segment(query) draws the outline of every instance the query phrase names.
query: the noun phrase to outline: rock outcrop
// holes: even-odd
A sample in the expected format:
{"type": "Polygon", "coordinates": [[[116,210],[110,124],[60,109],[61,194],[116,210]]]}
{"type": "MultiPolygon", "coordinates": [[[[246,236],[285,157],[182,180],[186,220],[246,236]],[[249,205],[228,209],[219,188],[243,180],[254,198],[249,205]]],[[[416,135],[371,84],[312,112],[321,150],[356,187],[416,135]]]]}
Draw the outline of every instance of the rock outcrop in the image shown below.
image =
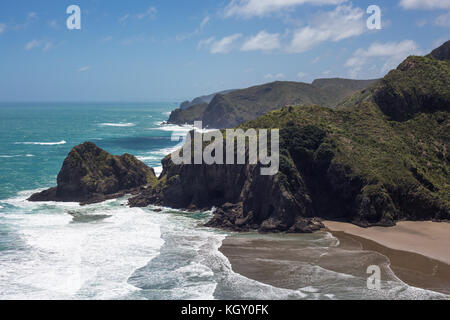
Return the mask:
{"type": "Polygon", "coordinates": [[[450,138],[450,62],[428,57],[410,57],[379,82],[351,97],[336,109],[317,106],[289,106],[274,111],[241,125],[240,129],[280,128],[280,171],[274,176],[260,176],[259,165],[174,165],[168,155],[163,162],[164,170],[157,184],[128,201],[132,207],[153,204],[196,210],[216,207],[213,219],[206,225],[234,230],[249,230],[295,232],[311,232],[320,228],[322,224],[315,217],[348,221],[363,226],[392,226],[399,220],[450,220],[450,154],[447,149],[450,138]]]}
{"type": "Polygon", "coordinates": [[[185,101],[181,103],[179,108],[180,110],[184,110],[196,105],[207,103],[205,104],[209,104],[215,96],[215,95],[220,94],[226,94],[231,92],[235,90],[225,90],[223,91],[218,92],[208,95],[201,96],[196,98],[191,101],[185,101]]]}
{"type": "MultiPolygon", "coordinates": [[[[215,207],[214,216],[206,226],[230,229],[235,231],[256,230],[264,232],[312,232],[323,227],[320,218],[345,220],[363,226],[391,226],[400,220],[450,220],[450,154],[448,150],[450,139],[450,61],[429,55],[425,57],[410,57],[380,81],[352,96],[335,109],[318,106],[287,106],[242,124],[239,129],[280,129],[279,172],[272,176],[261,176],[261,164],[228,165],[224,164],[207,165],[173,164],[170,154],[163,161],[163,172],[157,180],[152,170],[130,155],[112,156],[89,142],[74,148],[66,159],[58,178],[58,186],[32,196],[30,201],[75,201],[86,202],[99,201],[133,191],[136,195],[129,199],[130,206],[143,207],[153,204],[188,210],[206,210],[215,207]]],[[[215,99],[224,98],[219,94],[215,99]]]]}
{"type": "Polygon", "coordinates": [[[153,170],[130,154],[125,154],[121,156],[114,156],[96,146],[94,143],[86,142],[73,148],[66,158],[58,175],[57,180],[57,187],[49,189],[31,196],[28,201],[52,201],[90,203],[100,202],[105,200],[122,196],[128,193],[137,193],[144,187],[155,183],[157,179],[153,170]]]}
{"type": "Polygon", "coordinates": [[[213,219],[206,226],[223,228],[238,231],[246,231],[254,229],[264,232],[312,232],[318,230],[323,226],[317,219],[313,219],[314,213],[307,190],[300,176],[291,177],[296,180],[295,190],[288,190],[280,175],[270,176],[261,176],[259,165],[174,165],[169,155],[163,161],[163,168],[162,178],[156,187],[148,189],[128,201],[131,207],[145,207],[151,204],[191,210],[207,210],[217,206],[213,219]]]}

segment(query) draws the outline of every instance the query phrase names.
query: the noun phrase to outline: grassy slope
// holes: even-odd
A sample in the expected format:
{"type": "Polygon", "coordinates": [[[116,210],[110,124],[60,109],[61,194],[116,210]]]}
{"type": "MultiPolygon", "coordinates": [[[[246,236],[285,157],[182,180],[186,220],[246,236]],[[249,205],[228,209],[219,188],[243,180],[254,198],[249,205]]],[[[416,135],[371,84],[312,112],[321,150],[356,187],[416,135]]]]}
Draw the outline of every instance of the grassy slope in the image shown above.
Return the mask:
{"type": "Polygon", "coordinates": [[[178,124],[191,123],[195,120],[203,120],[204,124],[210,127],[221,128],[228,128],[236,126],[246,121],[254,119],[270,111],[289,105],[310,105],[315,104],[330,107],[334,107],[343,99],[356,91],[369,85],[372,81],[363,81],[340,79],[320,79],[311,84],[292,82],[275,82],[240,90],[236,90],[226,94],[218,94],[209,105],[197,105],[184,110],[175,110],[171,115],[169,122],[178,124]]]}
{"type": "Polygon", "coordinates": [[[412,194],[427,202],[439,201],[442,206],[450,205],[450,158],[448,150],[450,139],[450,63],[426,57],[411,57],[397,69],[388,74],[381,83],[364,92],[351,97],[343,106],[336,110],[316,106],[304,107],[287,107],[274,111],[255,120],[243,124],[241,128],[277,128],[314,126],[326,132],[328,143],[335,146],[332,162],[348,168],[348,175],[358,177],[364,181],[363,193],[368,195],[386,193],[387,198],[392,198],[397,208],[392,213],[387,210],[382,214],[396,218],[402,218],[408,208],[406,196],[412,194]],[[399,115],[388,107],[392,104],[406,106],[407,118],[397,121],[392,118],[399,115]],[[381,106],[386,95],[388,91],[388,104],[381,106]],[[426,105],[429,101],[434,105],[426,105]]]}

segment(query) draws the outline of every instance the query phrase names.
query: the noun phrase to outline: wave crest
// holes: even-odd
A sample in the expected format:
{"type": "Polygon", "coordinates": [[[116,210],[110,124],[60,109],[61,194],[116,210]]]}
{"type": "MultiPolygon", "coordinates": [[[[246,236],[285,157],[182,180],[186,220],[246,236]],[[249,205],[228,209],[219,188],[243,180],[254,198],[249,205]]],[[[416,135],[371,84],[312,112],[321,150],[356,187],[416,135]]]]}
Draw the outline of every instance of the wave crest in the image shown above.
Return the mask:
{"type": "Polygon", "coordinates": [[[14,144],[31,145],[43,145],[47,146],[56,145],[62,145],[68,143],[64,140],[62,140],[58,142],[17,142],[14,144]]]}
{"type": "Polygon", "coordinates": [[[100,125],[100,126],[117,127],[133,127],[137,124],[131,123],[102,123],[98,125],[100,125]]]}

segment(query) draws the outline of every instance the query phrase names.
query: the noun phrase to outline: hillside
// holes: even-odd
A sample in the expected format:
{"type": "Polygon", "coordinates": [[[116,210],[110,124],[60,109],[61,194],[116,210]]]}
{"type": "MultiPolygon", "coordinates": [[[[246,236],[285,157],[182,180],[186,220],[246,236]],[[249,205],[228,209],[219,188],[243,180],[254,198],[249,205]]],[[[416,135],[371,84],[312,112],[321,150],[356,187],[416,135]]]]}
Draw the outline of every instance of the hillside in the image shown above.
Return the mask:
{"type": "Polygon", "coordinates": [[[335,107],[339,102],[357,91],[365,88],[376,80],[370,80],[362,81],[358,80],[336,79],[320,79],[315,81],[311,84],[294,82],[275,82],[234,91],[224,94],[219,94],[215,95],[212,101],[205,108],[204,104],[198,104],[184,110],[179,109],[174,111],[169,119],[169,123],[180,124],[191,123],[195,120],[203,120],[203,125],[213,128],[227,128],[234,127],[246,121],[252,120],[270,111],[289,105],[309,105],[314,104],[329,107],[335,107]]]}
{"type": "MultiPolygon", "coordinates": [[[[164,170],[156,186],[131,199],[130,204],[134,206],[157,204],[179,208],[199,209],[217,207],[214,217],[207,225],[236,230],[258,229],[264,231],[310,232],[318,229],[321,225],[314,217],[346,220],[362,226],[382,225],[387,226],[394,225],[397,220],[450,220],[450,154],[448,150],[450,139],[450,63],[448,54],[442,54],[438,59],[431,55],[424,57],[409,57],[397,68],[369,88],[352,96],[336,109],[319,106],[286,106],[243,124],[240,128],[280,128],[280,172],[274,176],[260,176],[259,165],[174,165],[168,156],[163,162],[164,170]]],[[[448,42],[438,52],[447,52],[448,42]]]]}
{"type": "Polygon", "coordinates": [[[173,124],[193,124],[204,112],[208,106],[207,102],[206,103],[198,104],[191,106],[188,108],[184,110],[180,109],[177,109],[171,112],[169,119],[167,122],[173,124]]]}
{"type": "Polygon", "coordinates": [[[205,104],[209,104],[215,96],[215,95],[220,94],[226,94],[233,91],[234,90],[225,90],[220,92],[219,92],[208,95],[201,96],[196,98],[191,101],[185,101],[181,103],[179,109],[184,110],[196,105],[207,103],[205,104]]]}

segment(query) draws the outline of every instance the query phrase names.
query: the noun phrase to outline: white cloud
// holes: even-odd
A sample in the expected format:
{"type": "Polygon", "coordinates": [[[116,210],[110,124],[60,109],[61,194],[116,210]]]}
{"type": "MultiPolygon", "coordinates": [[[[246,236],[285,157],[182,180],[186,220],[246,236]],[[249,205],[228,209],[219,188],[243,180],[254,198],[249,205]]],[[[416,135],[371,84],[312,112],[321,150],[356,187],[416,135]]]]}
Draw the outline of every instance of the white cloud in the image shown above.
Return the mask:
{"type": "Polygon", "coordinates": [[[6,29],[6,25],[1,23],[0,24],[0,34],[4,33],[6,29]]]}
{"type": "Polygon", "coordinates": [[[366,65],[374,59],[381,59],[383,65],[380,70],[381,75],[394,68],[408,56],[415,54],[421,54],[418,46],[413,40],[405,40],[400,42],[374,43],[367,49],[360,48],[353,53],[352,57],[348,59],[345,65],[350,69],[350,75],[353,77],[357,77],[366,65]]]}
{"type": "Polygon", "coordinates": [[[227,53],[232,50],[231,49],[234,42],[238,39],[242,37],[242,34],[233,34],[233,35],[225,37],[222,39],[212,44],[211,49],[211,53],[227,53]]]}
{"type": "Polygon", "coordinates": [[[268,33],[264,30],[260,32],[255,36],[250,38],[245,42],[241,48],[242,51],[255,51],[259,50],[264,51],[271,51],[280,48],[279,33],[272,34],[268,33]]]}
{"type": "Polygon", "coordinates": [[[450,12],[447,13],[439,16],[438,16],[435,21],[436,25],[444,27],[449,27],[450,25],[450,12]]]}
{"type": "Polygon", "coordinates": [[[262,17],[274,13],[293,8],[297,6],[305,4],[318,5],[337,5],[347,1],[348,0],[232,0],[226,7],[224,13],[226,17],[236,16],[238,17],[249,18],[257,16],[258,17],[262,17]]]}
{"type": "Polygon", "coordinates": [[[242,34],[238,33],[239,34],[235,34],[222,38],[221,40],[217,40],[213,37],[203,40],[200,41],[198,45],[198,49],[206,48],[207,49],[213,54],[222,54],[230,52],[232,49],[235,41],[242,37],[242,34]]]}
{"type": "Polygon", "coordinates": [[[51,42],[44,42],[43,44],[42,51],[46,52],[47,51],[51,49],[53,47],[53,43],[51,42]]]}
{"type": "Polygon", "coordinates": [[[210,47],[210,46],[215,40],[215,38],[213,37],[209,37],[211,38],[204,39],[200,41],[199,42],[197,48],[198,50],[206,48],[206,49],[210,47]]]}
{"type": "Polygon", "coordinates": [[[29,42],[28,42],[25,47],[26,50],[31,50],[35,48],[40,47],[42,44],[42,42],[38,40],[33,40],[29,42]]]}
{"type": "Polygon", "coordinates": [[[306,75],[307,77],[307,73],[301,72],[300,71],[297,75],[298,78],[301,79],[303,79],[306,75]]]}
{"type": "Polygon", "coordinates": [[[193,37],[201,33],[206,26],[209,22],[210,21],[210,17],[208,16],[206,16],[201,22],[198,28],[192,32],[190,33],[177,35],[176,38],[176,40],[181,41],[192,38],[193,37]]]}
{"type": "Polygon", "coordinates": [[[55,46],[55,45],[52,41],[38,40],[35,39],[30,41],[25,45],[25,50],[29,51],[33,49],[40,48],[44,52],[48,51],[53,48],[56,47],[60,46],[62,43],[60,43],[55,46]]]}
{"type": "Polygon", "coordinates": [[[118,19],[119,23],[123,24],[124,23],[129,19],[130,15],[131,14],[126,14],[120,18],[119,17],[119,21],[118,19]]]}
{"type": "Polygon", "coordinates": [[[84,72],[88,71],[92,69],[92,66],[82,66],[84,67],[80,67],[77,71],[81,73],[84,72]]]}
{"type": "Polygon", "coordinates": [[[125,24],[130,18],[139,19],[137,20],[150,19],[155,19],[157,14],[157,10],[155,7],[151,6],[147,8],[146,11],[140,13],[134,14],[127,13],[118,19],[118,22],[121,24],[125,24]]]}
{"type": "Polygon", "coordinates": [[[450,0],[401,0],[400,5],[402,7],[405,9],[426,9],[430,10],[435,9],[449,9],[450,7],[450,0]]]}
{"type": "Polygon", "coordinates": [[[29,20],[33,20],[38,18],[38,16],[36,12],[30,12],[27,17],[29,20]]]}
{"type": "Polygon", "coordinates": [[[294,36],[288,49],[289,52],[296,53],[301,53],[307,51],[323,42],[328,41],[337,42],[351,37],[360,36],[366,29],[364,18],[364,11],[359,8],[354,8],[350,5],[343,5],[338,7],[334,10],[316,15],[309,25],[294,32],[294,36]]]}
{"type": "Polygon", "coordinates": [[[146,18],[154,19],[156,17],[157,9],[155,7],[151,6],[145,12],[139,13],[135,16],[140,20],[146,18]]]}
{"type": "Polygon", "coordinates": [[[103,38],[102,38],[100,42],[102,43],[106,43],[112,41],[113,39],[113,37],[109,35],[110,36],[107,36],[103,38]]]}
{"type": "Polygon", "coordinates": [[[48,23],[49,25],[49,26],[56,29],[57,27],[58,29],[58,22],[56,20],[52,20],[48,23]]]}
{"type": "Polygon", "coordinates": [[[275,80],[284,79],[285,77],[286,76],[282,73],[274,74],[269,73],[264,76],[264,79],[269,80],[275,80]]]}
{"type": "Polygon", "coordinates": [[[208,16],[206,16],[202,21],[200,25],[200,28],[201,30],[204,29],[204,28],[210,20],[210,17],[208,16]]]}

